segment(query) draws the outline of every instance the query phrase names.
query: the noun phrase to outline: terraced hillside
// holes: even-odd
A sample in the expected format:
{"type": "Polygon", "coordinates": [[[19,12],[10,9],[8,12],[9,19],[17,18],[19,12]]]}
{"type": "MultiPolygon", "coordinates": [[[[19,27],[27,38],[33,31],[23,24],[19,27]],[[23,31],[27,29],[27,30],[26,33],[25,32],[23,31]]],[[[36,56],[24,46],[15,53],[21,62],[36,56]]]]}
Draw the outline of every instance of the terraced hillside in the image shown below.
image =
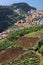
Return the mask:
{"type": "Polygon", "coordinates": [[[20,30],[14,31],[12,33],[10,33],[7,38],[0,42],[0,65],[28,65],[29,64],[29,65],[40,65],[40,64],[43,65],[42,58],[43,58],[42,54],[43,54],[43,39],[42,38],[43,38],[43,25],[40,25],[41,26],[37,25],[37,26],[33,26],[28,28],[28,27],[23,29],[19,29],[20,30]],[[38,33],[40,33],[39,36],[36,36],[37,37],[33,36],[33,37],[24,37],[27,34],[33,33],[33,31],[36,32],[38,31],[38,33]],[[42,41],[39,41],[39,39],[42,41]],[[41,36],[39,37],[39,36],[41,36]],[[40,31],[40,32],[39,32],[40,31]],[[41,39],[42,39],[42,40],[41,39]],[[41,49],[41,50],[40,49],[41,49]]]}

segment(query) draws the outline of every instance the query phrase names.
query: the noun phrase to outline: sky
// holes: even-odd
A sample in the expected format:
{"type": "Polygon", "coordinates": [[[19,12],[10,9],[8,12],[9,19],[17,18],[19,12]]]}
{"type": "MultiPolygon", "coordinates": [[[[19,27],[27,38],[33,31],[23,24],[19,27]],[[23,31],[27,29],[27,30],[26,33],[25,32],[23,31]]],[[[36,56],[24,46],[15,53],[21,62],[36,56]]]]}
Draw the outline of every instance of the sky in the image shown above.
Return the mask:
{"type": "Polygon", "coordinates": [[[0,5],[8,5],[21,2],[25,2],[29,4],[31,6],[35,7],[40,10],[43,10],[43,0],[0,0],[0,5]]]}

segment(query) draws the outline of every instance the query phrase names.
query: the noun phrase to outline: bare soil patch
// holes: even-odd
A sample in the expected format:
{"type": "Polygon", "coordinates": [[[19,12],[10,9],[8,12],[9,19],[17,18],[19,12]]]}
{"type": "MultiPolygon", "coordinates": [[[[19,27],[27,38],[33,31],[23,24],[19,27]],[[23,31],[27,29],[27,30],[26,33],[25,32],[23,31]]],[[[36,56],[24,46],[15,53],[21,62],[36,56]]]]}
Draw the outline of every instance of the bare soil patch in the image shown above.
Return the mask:
{"type": "Polygon", "coordinates": [[[21,39],[17,41],[15,45],[20,46],[22,46],[24,48],[34,47],[37,43],[39,39],[37,36],[36,38],[30,37],[21,37],[23,38],[19,38],[21,39]]]}
{"type": "Polygon", "coordinates": [[[3,52],[1,52],[0,57],[0,62],[4,63],[10,60],[14,59],[20,55],[21,54],[25,52],[25,50],[19,49],[12,48],[8,49],[3,52]]]}

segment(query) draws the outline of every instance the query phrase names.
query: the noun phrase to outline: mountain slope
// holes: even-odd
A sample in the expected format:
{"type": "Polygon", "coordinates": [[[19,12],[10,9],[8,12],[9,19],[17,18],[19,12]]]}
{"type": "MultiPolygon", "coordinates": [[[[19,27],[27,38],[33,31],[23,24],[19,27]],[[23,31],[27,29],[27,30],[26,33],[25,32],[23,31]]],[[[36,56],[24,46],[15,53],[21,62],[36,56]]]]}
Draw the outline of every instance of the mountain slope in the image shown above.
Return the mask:
{"type": "Polygon", "coordinates": [[[17,3],[13,4],[9,6],[0,6],[0,32],[1,32],[6,29],[10,26],[12,26],[16,21],[24,18],[23,15],[27,14],[27,12],[31,10],[31,9],[36,10],[36,8],[30,6],[26,3],[17,3]]]}
{"type": "Polygon", "coordinates": [[[31,9],[36,10],[36,8],[32,7],[26,3],[16,3],[12,5],[13,9],[18,9],[16,8],[24,10],[26,12],[30,11],[31,9]]]}

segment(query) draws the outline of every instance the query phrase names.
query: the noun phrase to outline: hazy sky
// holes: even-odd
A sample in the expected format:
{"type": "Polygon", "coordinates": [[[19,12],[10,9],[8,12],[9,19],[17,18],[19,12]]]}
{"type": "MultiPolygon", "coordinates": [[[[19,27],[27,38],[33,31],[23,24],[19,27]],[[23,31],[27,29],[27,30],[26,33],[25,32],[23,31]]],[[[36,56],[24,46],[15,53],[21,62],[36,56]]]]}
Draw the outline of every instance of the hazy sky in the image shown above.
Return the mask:
{"type": "Polygon", "coordinates": [[[32,6],[36,7],[38,9],[42,9],[43,11],[43,0],[0,0],[0,5],[9,5],[15,3],[21,2],[25,2],[32,6]]]}

